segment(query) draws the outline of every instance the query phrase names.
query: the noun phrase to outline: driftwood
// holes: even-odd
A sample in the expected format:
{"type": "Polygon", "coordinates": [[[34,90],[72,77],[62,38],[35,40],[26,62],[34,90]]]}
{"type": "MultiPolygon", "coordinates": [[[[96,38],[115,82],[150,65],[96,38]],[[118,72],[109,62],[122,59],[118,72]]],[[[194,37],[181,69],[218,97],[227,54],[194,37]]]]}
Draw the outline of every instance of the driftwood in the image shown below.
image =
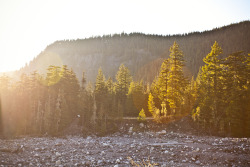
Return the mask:
{"type": "Polygon", "coordinates": [[[22,144],[21,146],[19,146],[16,148],[0,148],[0,152],[14,153],[18,153],[23,151],[24,147],[22,144]]]}

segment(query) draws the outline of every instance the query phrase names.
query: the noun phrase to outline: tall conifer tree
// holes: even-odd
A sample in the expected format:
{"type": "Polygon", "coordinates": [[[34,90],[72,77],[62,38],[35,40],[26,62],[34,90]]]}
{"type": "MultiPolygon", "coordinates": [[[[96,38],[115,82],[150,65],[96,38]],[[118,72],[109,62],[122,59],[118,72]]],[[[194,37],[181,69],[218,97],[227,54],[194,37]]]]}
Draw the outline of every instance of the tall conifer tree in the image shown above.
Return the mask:
{"type": "Polygon", "coordinates": [[[186,77],[185,79],[183,71],[184,61],[184,56],[182,52],[179,47],[179,46],[175,41],[172,47],[170,47],[170,54],[169,63],[170,69],[168,77],[168,100],[173,114],[176,113],[180,114],[181,112],[181,105],[183,104],[184,98],[184,94],[185,88],[187,84],[186,77]]]}

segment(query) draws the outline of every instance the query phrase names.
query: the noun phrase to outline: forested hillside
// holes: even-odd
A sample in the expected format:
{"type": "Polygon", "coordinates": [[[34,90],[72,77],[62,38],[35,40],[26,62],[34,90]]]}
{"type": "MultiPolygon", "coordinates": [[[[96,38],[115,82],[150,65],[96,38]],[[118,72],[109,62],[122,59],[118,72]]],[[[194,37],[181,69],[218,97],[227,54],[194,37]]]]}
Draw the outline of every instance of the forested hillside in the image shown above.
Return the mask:
{"type": "Polygon", "coordinates": [[[153,35],[148,35],[140,33],[106,35],[101,37],[95,37],[84,39],[71,40],[57,41],[50,45],[43,51],[32,61],[26,66],[16,73],[20,76],[23,72],[28,74],[36,70],[40,73],[45,73],[48,66],[51,65],[66,65],[74,70],[78,78],[81,78],[82,71],[85,71],[87,80],[94,82],[99,69],[97,68],[102,67],[104,74],[110,76],[114,79],[117,70],[122,63],[128,67],[136,80],[142,79],[146,82],[152,82],[152,81],[158,72],[163,59],[168,58],[170,45],[171,46],[175,40],[182,49],[186,63],[185,72],[187,74],[197,75],[200,67],[204,64],[202,60],[210,50],[210,46],[216,41],[220,44],[223,49],[222,57],[237,51],[244,51],[249,54],[250,50],[250,21],[246,21],[240,23],[234,24],[220,28],[217,28],[210,31],[200,32],[195,32],[187,34],[169,36],[153,35]]]}
{"type": "Polygon", "coordinates": [[[164,37],[158,36],[148,36],[140,34],[123,35],[115,35],[111,37],[101,37],[83,40],[58,42],[52,44],[26,67],[18,72],[22,72],[30,70],[29,74],[22,73],[17,81],[6,75],[0,76],[0,135],[11,136],[27,134],[44,134],[55,135],[63,133],[77,117],[80,121],[79,124],[82,128],[81,134],[96,133],[102,135],[118,130],[114,121],[123,119],[125,117],[137,117],[139,122],[144,122],[147,116],[152,117],[155,122],[163,124],[189,116],[195,126],[208,134],[246,137],[250,137],[250,108],[249,104],[250,98],[250,74],[249,33],[246,29],[250,24],[246,22],[201,34],[194,33],[186,36],[164,37]],[[215,40],[210,44],[204,45],[216,34],[223,34],[219,40],[226,39],[221,43],[215,40]],[[201,41],[194,48],[210,48],[206,50],[192,49],[191,42],[195,43],[196,39],[201,41]],[[163,49],[167,43],[175,39],[169,48],[163,49]],[[191,56],[191,51],[202,56],[191,56]],[[197,78],[195,70],[199,70],[197,78]],[[193,69],[193,72],[188,72],[188,69],[193,69]],[[197,50],[205,54],[198,54],[197,50]],[[192,61],[197,62],[192,65],[192,61]],[[182,46],[176,41],[181,42],[182,46]]]}

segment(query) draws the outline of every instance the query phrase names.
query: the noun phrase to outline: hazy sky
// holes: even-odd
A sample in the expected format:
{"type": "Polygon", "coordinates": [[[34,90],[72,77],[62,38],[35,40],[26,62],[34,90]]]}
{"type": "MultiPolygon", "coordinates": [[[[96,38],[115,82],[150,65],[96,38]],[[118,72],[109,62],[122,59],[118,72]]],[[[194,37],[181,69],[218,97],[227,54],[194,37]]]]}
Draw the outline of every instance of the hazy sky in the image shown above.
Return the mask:
{"type": "Polygon", "coordinates": [[[241,21],[250,19],[250,0],[171,0],[153,0],[149,1],[145,0],[0,0],[0,72],[12,70],[17,70],[38,55],[48,45],[57,40],[84,38],[105,34],[138,32],[153,34],[179,34],[197,31],[209,30],[218,27],[241,21]]]}

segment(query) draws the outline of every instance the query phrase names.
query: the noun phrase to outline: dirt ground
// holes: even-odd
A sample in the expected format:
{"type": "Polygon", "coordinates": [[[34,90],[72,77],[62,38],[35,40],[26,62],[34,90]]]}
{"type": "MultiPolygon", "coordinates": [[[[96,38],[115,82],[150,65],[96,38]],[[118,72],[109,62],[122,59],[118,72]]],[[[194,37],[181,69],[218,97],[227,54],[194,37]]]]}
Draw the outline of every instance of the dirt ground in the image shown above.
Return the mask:
{"type": "Polygon", "coordinates": [[[92,136],[85,137],[79,136],[66,135],[62,137],[22,137],[14,139],[0,139],[0,167],[11,166],[16,166],[20,167],[27,166],[109,166],[121,167],[124,166],[132,166],[128,157],[132,158],[137,163],[148,160],[152,163],[156,163],[160,166],[250,166],[250,138],[231,138],[227,137],[201,136],[191,131],[184,132],[188,127],[179,128],[180,124],[171,124],[171,126],[161,126],[160,128],[152,130],[149,128],[145,128],[146,124],[141,124],[135,125],[130,123],[124,125],[120,128],[119,132],[102,137],[92,136]]]}

